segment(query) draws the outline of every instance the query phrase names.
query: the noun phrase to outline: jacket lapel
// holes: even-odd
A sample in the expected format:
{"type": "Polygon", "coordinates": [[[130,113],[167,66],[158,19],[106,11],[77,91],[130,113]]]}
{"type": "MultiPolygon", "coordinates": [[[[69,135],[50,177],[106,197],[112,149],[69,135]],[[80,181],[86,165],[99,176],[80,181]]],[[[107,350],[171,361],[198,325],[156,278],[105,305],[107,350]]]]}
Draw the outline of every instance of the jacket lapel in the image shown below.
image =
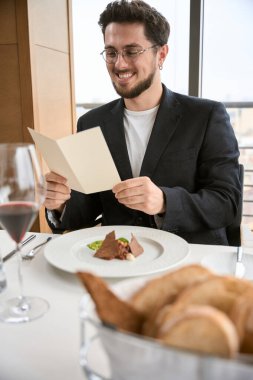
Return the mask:
{"type": "Polygon", "coordinates": [[[127,148],[125,137],[123,121],[124,109],[124,102],[121,98],[116,104],[113,109],[109,112],[104,121],[104,123],[101,127],[103,133],[112,156],[120,176],[121,180],[132,178],[132,173],[127,148]]]}
{"type": "MultiPolygon", "coordinates": [[[[181,117],[181,106],[171,91],[164,86],[164,90],[162,99],[152,131],[143,161],[140,174],[142,176],[148,176],[151,178],[154,171],[164,150],[165,150],[176,128],[181,117]]],[[[127,148],[125,137],[123,121],[124,111],[124,103],[123,99],[120,99],[107,115],[101,128],[116,166],[122,181],[123,180],[133,177],[129,158],[127,148]]]]}
{"type": "Polygon", "coordinates": [[[166,148],[173,134],[176,129],[182,114],[181,107],[180,103],[177,100],[172,92],[165,87],[162,99],[151,134],[146,151],[143,161],[140,174],[142,176],[147,176],[151,178],[154,171],[163,152],[166,148]]]}

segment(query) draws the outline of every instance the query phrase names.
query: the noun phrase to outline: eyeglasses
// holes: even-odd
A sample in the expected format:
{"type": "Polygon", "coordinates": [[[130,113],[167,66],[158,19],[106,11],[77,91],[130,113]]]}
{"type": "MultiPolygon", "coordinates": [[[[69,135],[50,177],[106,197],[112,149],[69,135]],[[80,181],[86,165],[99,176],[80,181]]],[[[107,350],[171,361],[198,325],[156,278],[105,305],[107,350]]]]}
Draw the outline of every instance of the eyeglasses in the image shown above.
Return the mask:
{"type": "Polygon", "coordinates": [[[158,46],[157,44],[144,49],[141,47],[127,47],[123,49],[120,51],[118,51],[113,48],[107,48],[103,51],[100,54],[107,63],[112,64],[116,63],[117,60],[119,55],[121,54],[121,55],[127,63],[134,61],[138,56],[146,51],[147,51],[158,46]]]}

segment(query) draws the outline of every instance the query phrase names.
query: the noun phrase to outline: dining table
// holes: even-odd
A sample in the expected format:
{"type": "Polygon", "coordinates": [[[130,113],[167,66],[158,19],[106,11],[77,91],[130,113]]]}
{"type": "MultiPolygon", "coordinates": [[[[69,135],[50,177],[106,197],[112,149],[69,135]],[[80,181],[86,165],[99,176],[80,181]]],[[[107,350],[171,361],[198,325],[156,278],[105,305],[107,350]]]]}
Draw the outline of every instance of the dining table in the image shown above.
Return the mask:
{"type": "MultiPolygon", "coordinates": [[[[24,294],[28,296],[38,296],[47,300],[49,304],[49,309],[42,317],[27,323],[8,323],[0,322],[0,380],[83,380],[87,379],[79,362],[80,340],[80,323],[79,308],[81,300],[86,291],[75,273],[71,273],[57,268],[50,264],[44,255],[45,246],[42,246],[33,260],[22,260],[22,270],[24,294]]],[[[236,255],[236,247],[228,246],[193,244],[189,244],[189,253],[185,259],[179,263],[178,267],[192,263],[202,263],[205,257],[223,257],[231,253],[236,255]]],[[[0,303],[6,299],[19,295],[19,290],[17,270],[17,260],[15,256],[5,262],[3,267],[6,275],[7,283],[6,289],[0,293],[0,303]]],[[[3,257],[14,248],[14,244],[5,230],[0,230],[0,252],[3,257]]],[[[21,250],[25,253],[51,235],[53,239],[60,239],[62,235],[43,233],[36,233],[36,238],[31,241],[21,250]]],[[[249,230],[246,234],[244,252],[253,257],[253,242],[252,235],[249,230]]],[[[105,278],[108,284],[113,285],[125,279],[121,278],[105,278]]],[[[98,373],[100,364],[98,360],[97,365],[98,373]]],[[[154,275],[146,275],[148,279],[154,275]]],[[[29,231],[26,236],[33,234],[29,231]]]]}

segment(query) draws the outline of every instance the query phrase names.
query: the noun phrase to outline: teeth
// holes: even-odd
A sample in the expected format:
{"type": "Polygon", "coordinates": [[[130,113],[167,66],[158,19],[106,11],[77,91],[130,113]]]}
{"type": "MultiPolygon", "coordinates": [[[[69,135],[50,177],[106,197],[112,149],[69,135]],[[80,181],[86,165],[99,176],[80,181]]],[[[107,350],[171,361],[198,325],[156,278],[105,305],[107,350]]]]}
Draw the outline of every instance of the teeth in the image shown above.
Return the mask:
{"type": "Polygon", "coordinates": [[[119,74],[119,78],[123,79],[124,78],[128,78],[132,76],[132,74],[130,73],[125,73],[123,74],[119,74]]]}

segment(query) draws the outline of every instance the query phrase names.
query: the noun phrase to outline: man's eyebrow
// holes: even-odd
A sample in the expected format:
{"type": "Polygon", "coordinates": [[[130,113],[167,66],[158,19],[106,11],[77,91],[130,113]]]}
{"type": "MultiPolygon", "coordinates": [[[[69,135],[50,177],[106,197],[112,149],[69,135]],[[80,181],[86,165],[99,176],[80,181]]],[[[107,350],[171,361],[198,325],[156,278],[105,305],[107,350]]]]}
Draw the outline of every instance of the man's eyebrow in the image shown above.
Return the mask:
{"type": "MultiPolygon", "coordinates": [[[[130,43],[132,44],[128,44],[123,47],[123,49],[127,48],[136,47],[140,47],[142,46],[136,43],[130,43]]],[[[118,50],[112,45],[105,45],[105,47],[103,48],[107,49],[111,49],[118,50]]]]}

